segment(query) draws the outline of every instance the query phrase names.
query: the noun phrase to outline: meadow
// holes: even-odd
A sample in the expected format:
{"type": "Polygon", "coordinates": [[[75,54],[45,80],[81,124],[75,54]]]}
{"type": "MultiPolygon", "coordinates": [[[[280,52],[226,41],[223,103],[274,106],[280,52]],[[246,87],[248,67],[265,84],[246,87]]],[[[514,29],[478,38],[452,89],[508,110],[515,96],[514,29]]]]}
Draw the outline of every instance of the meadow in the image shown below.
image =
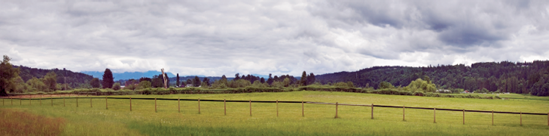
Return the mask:
{"type": "MultiPolygon", "coordinates": [[[[413,109],[405,109],[405,118],[403,122],[403,109],[374,107],[374,119],[371,119],[371,107],[353,106],[338,106],[338,118],[334,118],[335,114],[335,105],[305,104],[303,117],[301,103],[278,103],[278,118],[275,103],[252,103],[252,116],[248,102],[233,102],[227,103],[227,115],[224,115],[224,102],[217,102],[201,101],[199,114],[197,101],[180,101],[180,112],[178,112],[178,101],[157,100],[155,113],[155,100],[146,100],[132,99],[132,111],[130,111],[129,100],[125,99],[109,99],[107,110],[104,97],[92,98],[92,104],[87,96],[79,96],[77,108],[76,99],[66,99],[63,106],[63,99],[54,99],[52,107],[49,100],[42,100],[42,106],[39,100],[21,100],[21,106],[19,100],[15,100],[11,106],[11,99],[4,99],[3,104],[0,109],[1,120],[7,120],[22,115],[9,113],[27,113],[51,120],[47,122],[39,122],[35,120],[37,125],[41,123],[50,123],[61,124],[59,133],[45,133],[59,135],[546,135],[549,131],[548,116],[538,115],[522,115],[522,125],[520,125],[520,116],[516,114],[494,114],[494,125],[492,125],[492,114],[466,112],[464,125],[462,112],[448,111],[436,111],[436,123],[434,123],[433,110],[413,109]]],[[[542,97],[514,94],[502,94],[498,96],[509,99],[476,99],[408,96],[337,92],[295,91],[288,92],[241,93],[237,94],[187,94],[165,95],[125,95],[108,97],[203,99],[229,100],[286,101],[310,101],[334,103],[359,104],[374,104],[422,107],[451,108],[457,109],[549,113],[549,97],[542,97]]],[[[50,128],[44,128],[47,132],[57,130],[50,128]]],[[[0,133],[8,133],[5,129],[0,129],[0,133]]]]}

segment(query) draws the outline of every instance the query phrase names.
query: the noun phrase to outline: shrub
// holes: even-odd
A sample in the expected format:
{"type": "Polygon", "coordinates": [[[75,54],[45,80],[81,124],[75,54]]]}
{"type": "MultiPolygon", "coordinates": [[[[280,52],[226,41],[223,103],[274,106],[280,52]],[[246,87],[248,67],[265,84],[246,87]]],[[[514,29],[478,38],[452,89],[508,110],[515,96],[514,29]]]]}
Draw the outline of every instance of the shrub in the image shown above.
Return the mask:
{"type": "Polygon", "coordinates": [[[402,95],[414,95],[410,92],[406,91],[400,91],[399,94],[402,95]]]}
{"type": "Polygon", "coordinates": [[[112,87],[113,90],[120,90],[121,88],[120,83],[115,83],[112,87]]]}
{"type": "Polygon", "coordinates": [[[424,96],[424,93],[422,92],[414,92],[413,95],[416,96],[424,96]]]}
{"type": "Polygon", "coordinates": [[[151,82],[147,81],[141,81],[138,85],[138,87],[136,88],[140,89],[151,88],[151,82]]]}

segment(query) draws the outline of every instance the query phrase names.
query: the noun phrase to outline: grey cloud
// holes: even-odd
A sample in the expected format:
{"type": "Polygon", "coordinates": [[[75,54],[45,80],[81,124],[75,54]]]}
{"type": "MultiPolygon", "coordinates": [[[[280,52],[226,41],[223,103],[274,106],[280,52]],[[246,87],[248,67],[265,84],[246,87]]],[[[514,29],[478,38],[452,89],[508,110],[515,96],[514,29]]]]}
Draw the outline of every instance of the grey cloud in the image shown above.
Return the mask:
{"type": "Polygon", "coordinates": [[[355,70],[380,64],[407,62],[403,64],[422,65],[458,62],[458,58],[469,61],[518,59],[525,56],[544,56],[547,42],[549,23],[548,3],[544,1],[353,1],[303,1],[299,0],[247,1],[172,1],[168,0],[154,1],[145,0],[141,1],[67,1],[63,2],[29,1],[6,1],[0,3],[0,45],[2,54],[12,54],[17,58],[14,62],[19,64],[45,68],[65,67],[79,71],[101,71],[107,67],[120,72],[144,71],[165,68],[175,73],[194,75],[234,75],[234,73],[249,74],[289,74],[300,75],[303,70],[320,74],[345,70],[355,70]],[[423,58],[412,60],[404,57],[408,56],[423,58]],[[514,51],[519,53],[504,53],[514,51]]]}

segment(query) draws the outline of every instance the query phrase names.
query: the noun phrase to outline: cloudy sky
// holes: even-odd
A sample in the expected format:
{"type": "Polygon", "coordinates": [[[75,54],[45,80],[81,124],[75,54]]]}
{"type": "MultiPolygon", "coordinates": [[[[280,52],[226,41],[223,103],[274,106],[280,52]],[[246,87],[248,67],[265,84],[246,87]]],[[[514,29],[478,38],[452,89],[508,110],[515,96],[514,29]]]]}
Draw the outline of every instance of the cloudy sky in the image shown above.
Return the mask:
{"type": "Polygon", "coordinates": [[[96,1],[72,0],[55,1],[43,0],[0,0],[0,54],[11,56],[13,64],[42,68],[65,68],[75,71],[104,71],[105,67],[117,72],[128,72],[166,69],[167,71],[183,75],[232,76],[236,73],[247,74],[286,74],[299,75],[303,70],[317,74],[344,71],[353,71],[368,67],[387,65],[420,66],[443,64],[470,64],[476,62],[522,61],[544,60],[549,59],[549,1],[506,0],[461,0],[457,1],[443,0],[427,1],[415,0],[359,0],[355,1],[339,0],[264,0],[260,1],[214,0],[150,0],[118,0],[114,1],[100,0],[96,1]]]}

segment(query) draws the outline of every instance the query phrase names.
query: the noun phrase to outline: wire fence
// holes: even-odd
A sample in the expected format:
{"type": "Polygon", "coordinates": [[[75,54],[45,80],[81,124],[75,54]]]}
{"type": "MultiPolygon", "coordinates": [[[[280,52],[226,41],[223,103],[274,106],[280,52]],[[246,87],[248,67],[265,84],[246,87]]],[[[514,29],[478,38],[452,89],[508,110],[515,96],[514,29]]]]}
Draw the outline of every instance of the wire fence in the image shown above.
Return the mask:
{"type": "MultiPolygon", "coordinates": [[[[324,102],[302,101],[277,101],[246,100],[230,100],[222,99],[224,100],[210,99],[196,99],[162,98],[143,98],[121,97],[69,97],[65,97],[66,95],[61,96],[57,97],[49,96],[51,97],[27,97],[29,98],[17,97],[2,98],[2,106],[8,105],[6,99],[10,101],[9,105],[14,105],[14,100],[19,101],[19,105],[22,105],[22,100],[40,100],[40,105],[42,105],[42,100],[51,100],[51,106],[53,106],[53,100],[58,99],[63,99],[63,105],[65,105],[65,99],[76,99],[76,105],[78,108],[78,99],[86,98],[90,100],[90,107],[92,104],[92,99],[104,99],[106,109],[108,109],[108,99],[123,100],[129,100],[130,111],[132,111],[132,105],[131,100],[148,100],[155,101],[155,113],[156,111],[156,101],[194,101],[198,102],[198,111],[200,114],[200,102],[223,102],[224,104],[225,116],[226,114],[226,102],[241,103],[250,103],[250,117],[252,114],[252,103],[277,103],[277,117],[278,115],[278,103],[288,103],[301,104],[302,110],[302,116],[305,116],[304,104],[335,105],[335,118],[338,118],[338,106],[354,106],[371,107],[371,118],[374,119],[374,107],[385,108],[394,108],[403,109],[403,120],[405,120],[405,109],[433,110],[434,114],[433,115],[434,122],[436,123],[436,111],[446,111],[463,112],[463,124],[465,124],[465,112],[488,113],[492,113],[492,125],[493,123],[495,113],[500,114],[516,114],[520,115],[520,125],[522,125],[522,115],[547,115],[547,126],[549,126],[549,113],[522,112],[502,111],[471,110],[463,109],[440,108],[432,107],[424,107],[402,106],[391,105],[369,104],[358,104],[332,103],[324,102]]],[[[180,106],[178,102],[178,110],[180,110],[180,106]]]]}

